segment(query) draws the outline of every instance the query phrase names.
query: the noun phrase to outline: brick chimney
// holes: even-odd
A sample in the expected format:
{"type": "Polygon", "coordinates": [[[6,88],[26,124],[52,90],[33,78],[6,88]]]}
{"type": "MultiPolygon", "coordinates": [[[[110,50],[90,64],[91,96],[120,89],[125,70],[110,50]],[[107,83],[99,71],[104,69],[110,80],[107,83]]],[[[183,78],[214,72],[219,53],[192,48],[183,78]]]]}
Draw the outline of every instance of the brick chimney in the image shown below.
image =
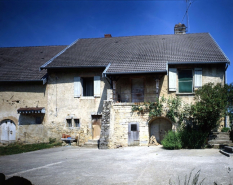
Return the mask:
{"type": "Polygon", "coordinates": [[[112,37],[111,34],[104,34],[104,38],[111,38],[112,37]]]}
{"type": "Polygon", "coordinates": [[[184,24],[178,23],[180,24],[176,24],[174,28],[174,34],[186,34],[186,30],[187,26],[186,28],[185,24],[184,24]]]}

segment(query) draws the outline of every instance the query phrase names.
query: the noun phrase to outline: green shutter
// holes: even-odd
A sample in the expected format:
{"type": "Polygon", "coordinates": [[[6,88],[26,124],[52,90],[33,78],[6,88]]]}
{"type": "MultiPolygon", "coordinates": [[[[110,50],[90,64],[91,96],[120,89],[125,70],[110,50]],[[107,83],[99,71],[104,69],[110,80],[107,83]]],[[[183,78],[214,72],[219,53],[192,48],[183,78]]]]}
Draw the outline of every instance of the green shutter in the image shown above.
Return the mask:
{"type": "Polygon", "coordinates": [[[192,70],[181,70],[183,71],[179,71],[178,80],[179,78],[179,91],[180,93],[187,92],[191,93],[193,89],[193,77],[192,70]]]}

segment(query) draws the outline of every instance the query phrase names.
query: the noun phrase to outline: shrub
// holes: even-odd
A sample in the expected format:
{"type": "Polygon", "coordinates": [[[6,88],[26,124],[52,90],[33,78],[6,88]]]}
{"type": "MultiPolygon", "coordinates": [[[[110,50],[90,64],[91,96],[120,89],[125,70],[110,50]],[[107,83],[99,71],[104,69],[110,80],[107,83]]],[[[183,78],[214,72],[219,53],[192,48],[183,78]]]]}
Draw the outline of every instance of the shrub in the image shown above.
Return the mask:
{"type": "Polygon", "coordinates": [[[180,137],[182,145],[182,148],[195,149],[203,148],[205,144],[208,133],[204,132],[199,129],[195,129],[188,125],[188,126],[183,127],[179,132],[180,137]]]}
{"type": "Polygon", "coordinates": [[[169,149],[181,149],[182,147],[180,138],[179,133],[180,132],[175,132],[170,130],[164,137],[164,138],[161,142],[164,148],[169,149]]]}
{"type": "Polygon", "coordinates": [[[221,132],[228,132],[230,129],[231,128],[223,127],[221,130],[221,132]]]}

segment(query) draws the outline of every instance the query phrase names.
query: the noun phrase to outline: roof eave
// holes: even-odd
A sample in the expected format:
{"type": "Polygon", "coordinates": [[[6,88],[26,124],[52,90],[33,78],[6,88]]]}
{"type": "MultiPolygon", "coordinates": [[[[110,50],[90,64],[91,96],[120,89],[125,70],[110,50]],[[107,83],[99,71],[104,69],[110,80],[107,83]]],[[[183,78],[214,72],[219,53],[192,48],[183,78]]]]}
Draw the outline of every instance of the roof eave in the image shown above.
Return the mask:
{"type": "Polygon", "coordinates": [[[230,61],[223,61],[225,62],[221,61],[209,61],[211,62],[207,61],[209,62],[168,62],[169,65],[174,64],[221,64],[219,63],[224,64],[230,64],[230,61]]]}
{"type": "Polygon", "coordinates": [[[44,79],[41,79],[37,80],[0,80],[0,82],[42,82],[43,80],[44,79]]]}
{"type": "Polygon", "coordinates": [[[167,73],[167,70],[162,70],[160,71],[145,71],[131,72],[121,72],[107,73],[104,74],[108,75],[112,75],[127,74],[137,74],[152,73],[167,73]]]}
{"type": "Polygon", "coordinates": [[[104,68],[107,66],[105,65],[101,65],[97,66],[64,66],[66,67],[62,66],[60,66],[54,67],[56,66],[50,67],[40,68],[43,69],[61,69],[66,68],[64,69],[73,68],[104,68]]]}

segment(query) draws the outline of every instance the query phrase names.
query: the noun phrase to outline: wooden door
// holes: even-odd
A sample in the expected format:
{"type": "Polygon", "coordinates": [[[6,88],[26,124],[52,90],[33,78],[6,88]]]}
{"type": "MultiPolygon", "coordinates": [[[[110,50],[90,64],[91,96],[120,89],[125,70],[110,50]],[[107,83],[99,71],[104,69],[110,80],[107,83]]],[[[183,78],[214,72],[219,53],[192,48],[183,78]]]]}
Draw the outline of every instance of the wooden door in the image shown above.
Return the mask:
{"type": "Polygon", "coordinates": [[[132,87],[131,91],[132,97],[132,102],[144,102],[144,82],[143,78],[134,78],[136,79],[132,79],[132,87]]]}
{"type": "Polygon", "coordinates": [[[100,139],[101,129],[101,122],[102,116],[97,115],[93,115],[92,118],[92,139],[94,140],[98,140],[100,139]]]}
{"type": "Polygon", "coordinates": [[[139,144],[139,124],[137,123],[129,123],[128,126],[128,146],[138,146],[139,144]]]}
{"type": "Polygon", "coordinates": [[[163,139],[165,135],[168,131],[172,129],[172,125],[168,120],[161,118],[154,120],[150,125],[150,138],[153,134],[156,138],[157,142],[161,143],[161,142],[163,139]]]}

